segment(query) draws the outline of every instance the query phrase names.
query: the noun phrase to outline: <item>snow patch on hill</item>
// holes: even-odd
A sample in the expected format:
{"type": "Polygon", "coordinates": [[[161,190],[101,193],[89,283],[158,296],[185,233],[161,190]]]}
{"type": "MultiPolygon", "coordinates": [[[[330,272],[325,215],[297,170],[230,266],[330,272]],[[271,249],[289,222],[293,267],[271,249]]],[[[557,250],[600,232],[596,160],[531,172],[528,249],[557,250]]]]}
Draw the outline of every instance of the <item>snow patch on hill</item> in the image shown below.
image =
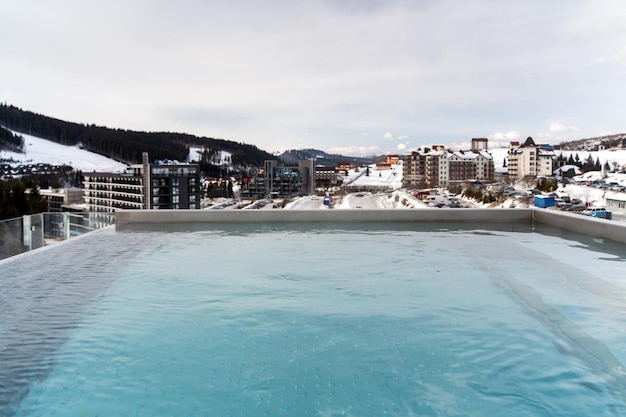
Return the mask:
{"type": "Polygon", "coordinates": [[[84,172],[121,172],[125,170],[127,165],[101,155],[87,151],[76,146],[66,146],[48,140],[25,134],[12,132],[23,137],[25,146],[25,153],[20,153],[5,151],[0,151],[0,159],[5,160],[13,160],[9,163],[11,166],[41,163],[47,163],[53,165],[68,165],[74,168],[74,170],[81,170],[84,172]]]}

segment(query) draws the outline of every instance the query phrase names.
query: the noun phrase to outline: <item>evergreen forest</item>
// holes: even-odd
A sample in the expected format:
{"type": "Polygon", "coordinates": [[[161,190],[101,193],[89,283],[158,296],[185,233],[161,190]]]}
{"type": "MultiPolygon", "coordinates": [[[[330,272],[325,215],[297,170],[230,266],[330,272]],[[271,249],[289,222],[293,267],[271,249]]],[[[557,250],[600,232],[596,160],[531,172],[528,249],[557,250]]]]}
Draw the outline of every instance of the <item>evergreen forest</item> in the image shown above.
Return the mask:
{"type": "Polygon", "coordinates": [[[32,178],[28,177],[13,179],[6,181],[0,181],[0,220],[2,220],[19,217],[26,214],[32,214],[44,212],[48,209],[46,200],[39,194],[36,181],[32,178]]]}

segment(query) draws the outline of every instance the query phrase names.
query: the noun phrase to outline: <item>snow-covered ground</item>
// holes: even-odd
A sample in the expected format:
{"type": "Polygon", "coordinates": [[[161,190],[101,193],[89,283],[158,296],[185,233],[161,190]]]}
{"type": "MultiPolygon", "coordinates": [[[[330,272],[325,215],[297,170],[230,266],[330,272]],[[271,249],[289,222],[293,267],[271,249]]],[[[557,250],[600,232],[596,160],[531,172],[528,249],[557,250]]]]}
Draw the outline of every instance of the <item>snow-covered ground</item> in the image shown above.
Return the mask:
{"type": "Polygon", "coordinates": [[[0,159],[12,160],[19,164],[26,164],[47,163],[53,165],[67,165],[71,166],[76,170],[81,170],[84,172],[119,172],[124,171],[127,165],[101,155],[87,151],[76,146],[66,146],[51,141],[20,133],[13,132],[24,137],[25,147],[25,153],[20,153],[0,151],[0,159]]]}
{"type": "Polygon", "coordinates": [[[403,190],[397,190],[388,192],[358,192],[332,196],[330,205],[324,205],[324,198],[317,196],[308,196],[298,198],[286,205],[284,209],[308,210],[323,209],[424,209],[429,207],[425,203],[403,190]]]}
{"type": "Polygon", "coordinates": [[[391,166],[391,169],[378,170],[374,164],[368,166],[370,172],[365,168],[354,169],[349,171],[348,176],[344,180],[344,185],[355,188],[362,187],[383,188],[392,190],[396,190],[402,188],[402,160],[400,162],[391,166]]]}

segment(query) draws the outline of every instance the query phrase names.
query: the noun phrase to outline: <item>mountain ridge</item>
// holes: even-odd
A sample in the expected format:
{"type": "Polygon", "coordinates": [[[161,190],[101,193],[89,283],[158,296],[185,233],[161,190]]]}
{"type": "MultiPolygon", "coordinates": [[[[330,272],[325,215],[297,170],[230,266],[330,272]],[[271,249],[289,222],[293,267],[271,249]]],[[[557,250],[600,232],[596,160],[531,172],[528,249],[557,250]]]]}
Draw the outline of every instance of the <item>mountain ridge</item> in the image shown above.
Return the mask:
{"type": "Polygon", "coordinates": [[[360,164],[365,164],[372,163],[372,158],[358,157],[354,157],[337,154],[329,154],[324,151],[312,148],[307,148],[301,149],[288,150],[279,155],[278,157],[284,165],[295,165],[300,160],[315,158],[317,165],[324,166],[336,166],[340,163],[360,164]]]}

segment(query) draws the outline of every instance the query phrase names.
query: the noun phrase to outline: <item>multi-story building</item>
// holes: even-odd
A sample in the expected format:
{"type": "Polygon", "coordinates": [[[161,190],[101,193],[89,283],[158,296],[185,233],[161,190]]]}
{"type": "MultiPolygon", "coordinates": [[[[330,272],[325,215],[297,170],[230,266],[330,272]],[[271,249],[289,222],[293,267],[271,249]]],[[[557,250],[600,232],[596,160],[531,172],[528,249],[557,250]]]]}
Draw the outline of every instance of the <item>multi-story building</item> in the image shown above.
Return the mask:
{"type": "Polygon", "coordinates": [[[471,150],[476,152],[481,151],[488,151],[488,139],[486,138],[472,138],[471,145],[471,150]]]}
{"type": "Polygon", "coordinates": [[[78,188],[58,189],[49,188],[47,189],[40,189],[39,194],[48,202],[48,212],[60,212],[65,211],[68,206],[83,203],[83,190],[78,188]]]}
{"type": "Polygon", "coordinates": [[[471,180],[493,181],[495,170],[491,154],[482,147],[483,140],[473,139],[473,145],[476,149],[468,151],[452,151],[442,146],[420,149],[404,156],[403,167],[403,186],[409,188],[422,188],[445,187],[452,182],[471,180]]]}
{"type": "Polygon", "coordinates": [[[183,164],[167,161],[157,161],[153,164],[148,163],[148,156],[144,152],[142,164],[132,165],[124,173],[104,173],[100,172],[84,173],[84,201],[88,206],[90,211],[105,212],[112,212],[122,209],[200,209],[200,189],[199,166],[194,164],[183,164]]]}
{"type": "Polygon", "coordinates": [[[403,186],[409,188],[429,188],[439,186],[441,176],[444,175],[447,180],[447,161],[444,160],[441,167],[442,158],[445,154],[443,147],[436,147],[434,148],[421,148],[404,156],[403,167],[403,186]]]}
{"type": "Polygon", "coordinates": [[[146,191],[147,185],[144,178],[131,172],[118,173],[96,172],[84,173],[84,203],[88,206],[89,211],[102,212],[114,212],[120,209],[144,209],[148,208],[146,201],[146,191]]]}
{"type": "Polygon", "coordinates": [[[339,175],[336,171],[336,167],[320,166],[315,166],[315,187],[318,188],[329,189],[340,185],[339,175]]]}
{"type": "Polygon", "coordinates": [[[195,164],[185,164],[171,163],[167,161],[158,161],[150,166],[150,197],[151,195],[150,209],[200,209],[200,193],[201,187],[199,173],[199,166],[195,164]]]}
{"type": "Polygon", "coordinates": [[[465,181],[469,179],[474,179],[482,181],[493,181],[495,174],[493,159],[492,155],[486,151],[482,150],[475,150],[473,151],[449,151],[447,159],[448,161],[448,183],[465,181]]]}
{"type": "Polygon", "coordinates": [[[508,153],[508,172],[509,178],[518,179],[528,177],[553,176],[553,160],[555,155],[551,145],[537,145],[530,136],[524,143],[520,145],[516,142],[511,142],[508,153]]]}
{"type": "Polygon", "coordinates": [[[400,159],[399,159],[398,155],[385,155],[385,159],[381,160],[380,161],[376,163],[376,169],[380,171],[385,170],[390,170],[394,167],[392,166],[398,164],[400,159]]]}
{"type": "Polygon", "coordinates": [[[268,199],[279,198],[286,198],[301,195],[307,195],[314,194],[315,190],[315,180],[316,176],[314,159],[300,160],[298,166],[289,166],[279,165],[278,160],[265,160],[263,169],[259,170],[255,177],[242,184],[241,193],[242,198],[255,199],[264,198],[268,199]]]}

